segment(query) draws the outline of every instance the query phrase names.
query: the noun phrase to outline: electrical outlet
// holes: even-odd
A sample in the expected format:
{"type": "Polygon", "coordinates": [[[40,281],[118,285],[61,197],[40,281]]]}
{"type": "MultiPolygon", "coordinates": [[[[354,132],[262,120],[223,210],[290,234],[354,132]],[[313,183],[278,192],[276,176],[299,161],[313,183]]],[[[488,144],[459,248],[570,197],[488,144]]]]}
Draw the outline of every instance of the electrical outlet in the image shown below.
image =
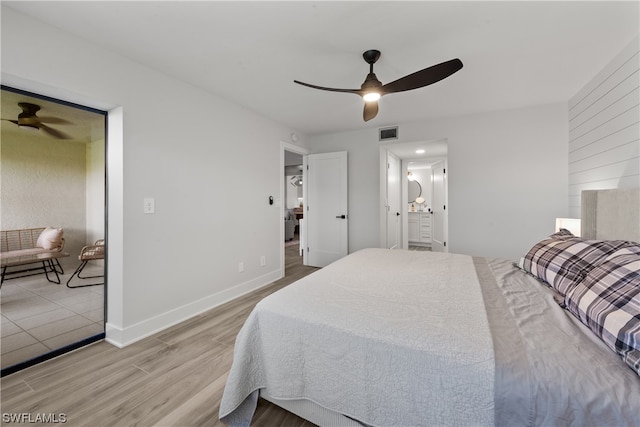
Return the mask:
{"type": "Polygon", "coordinates": [[[265,266],[266,264],[266,258],[263,254],[260,258],[260,264],[261,266],[265,266]]]}
{"type": "Polygon", "coordinates": [[[244,270],[244,264],[243,262],[239,262],[238,266],[238,270],[239,272],[243,272],[244,270]]]}

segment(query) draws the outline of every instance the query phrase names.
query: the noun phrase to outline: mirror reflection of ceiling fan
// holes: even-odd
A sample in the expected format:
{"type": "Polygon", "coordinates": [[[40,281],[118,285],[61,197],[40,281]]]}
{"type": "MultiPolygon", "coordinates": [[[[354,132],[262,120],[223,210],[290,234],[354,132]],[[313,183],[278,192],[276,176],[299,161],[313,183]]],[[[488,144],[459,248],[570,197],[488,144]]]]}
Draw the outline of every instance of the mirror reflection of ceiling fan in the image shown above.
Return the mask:
{"type": "Polygon", "coordinates": [[[303,184],[302,177],[301,175],[295,175],[297,176],[292,176],[290,179],[290,184],[294,186],[300,187],[303,184]]]}
{"type": "Polygon", "coordinates": [[[363,116],[365,122],[375,118],[378,112],[378,101],[382,96],[393,93],[417,89],[437,82],[448,77],[458,71],[463,67],[463,63],[457,58],[426,68],[403,77],[399,79],[384,85],[379,81],[373,71],[373,65],[379,59],[381,52],[377,50],[369,50],[363,53],[363,57],[370,67],[370,71],[360,89],[342,89],[325,87],[309,84],[294,79],[295,83],[316,89],[328,91],[351,93],[357,94],[363,98],[365,102],[363,116]]]}
{"type": "Polygon", "coordinates": [[[71,122],[57,117],[39,117],[35,114],[42,108],[38,105],[24,102],[21,102],[17,105],[22,109],[22,113],[19,114],[17,120],[7,119],[3,118],[2,120],[11,122],[24,129],[37,130],[41,130],[51,136],[58,139],[71,139],[71,136],[64,133],[47,125],[47,123],[53,124],[68,125],[72,124],[71,122]]]}

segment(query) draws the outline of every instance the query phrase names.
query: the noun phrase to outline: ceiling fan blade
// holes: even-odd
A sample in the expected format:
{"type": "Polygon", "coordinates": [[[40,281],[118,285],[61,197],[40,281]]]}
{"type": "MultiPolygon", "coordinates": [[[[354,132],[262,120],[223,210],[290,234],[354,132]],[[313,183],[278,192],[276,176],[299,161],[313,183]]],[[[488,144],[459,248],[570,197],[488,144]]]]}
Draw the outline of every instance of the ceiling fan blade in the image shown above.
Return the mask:
{"type": "Polygon", "coordinates": [[[368,101],[370,102],[365,102],[363,114],[363,118],[365,122],[375,118],[378,112],[378,101],[368,101]]]}
{"type": "Polygon", "coordinates": [[[450,76],[461,69],[463,66],[462,62],[457,58],[421,70],[384,85],[382,88],[384,94],[399,92],[415,89],[430,85],[450,76]]]}
{"type": "Polygon", "coordinates": [[[0,120],[12,122],[13,123],[17,125],[18,125],[18,121],[16,120],[6,119],[2,119],[0,120]]]}
{"type": "Polygon", "coordinates": [[[38,120],[39,119],[41,123],[57,124],[68,125],[72,125],[73,123],[67,120],[61,118],[49,116],[46,116],[42,117],[38,116],[38,120]]]}
{"type": "Polygon", "coordinates": [[[66,134],[41,123],[39,127],[45,132],[50,135],[58,139],[71,139],[71,137],[70,136],[66,134]]]}
{"type": "Polygon", "coordinates": [[[306,83],[296,80],[294,80],[295,83],[312,88],[321,90],[337,92],[351,93],[355,93],[356,94],[361,95],[361,89],[345,89],[331,88],[314,85],[306,83]]]}

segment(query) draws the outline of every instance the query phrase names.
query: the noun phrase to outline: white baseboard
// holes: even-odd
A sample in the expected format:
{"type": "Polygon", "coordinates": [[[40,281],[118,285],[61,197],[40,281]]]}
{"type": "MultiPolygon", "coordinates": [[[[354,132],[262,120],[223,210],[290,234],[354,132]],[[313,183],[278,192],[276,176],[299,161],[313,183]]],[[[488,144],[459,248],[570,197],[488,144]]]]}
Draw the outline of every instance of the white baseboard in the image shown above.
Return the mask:
{"type": "Polygon", "coordinates": [[[179,307],[129,326],[121,328],[106,322],[106,341],[115,346],[122,348],[133,343],[216,307],[251,292],[261,288],[283,277],[283,271],[279,269],[271,272],[212,295],[179,307]]]}

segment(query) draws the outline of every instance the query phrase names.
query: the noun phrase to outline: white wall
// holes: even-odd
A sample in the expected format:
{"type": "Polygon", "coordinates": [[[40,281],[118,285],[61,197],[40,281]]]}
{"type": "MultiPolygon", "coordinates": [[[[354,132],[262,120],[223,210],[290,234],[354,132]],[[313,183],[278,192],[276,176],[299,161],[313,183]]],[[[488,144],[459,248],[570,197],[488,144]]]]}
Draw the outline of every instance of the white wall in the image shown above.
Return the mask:
{"type": "MultiPolygon", "coordinates": [[[[517,260],[537,241],[553,232],[555,217],[567,215],[567,140],[568,130],[567,105],[563,103],[430,121],[400,124],[398,143],[444,139],[448,140],[449,224],[449,251],[459,253],[517,260]]],[[[379,150],[377,128],[359,131],[309,137],[310,149],[315,153],[345,150],[349,152],[349,247],[351,252],[362,248],[379,246],[379,150]]]]}
{"type": "MultiPolygon", "coordinates": [[[[2,12],[2,83],[98,108],[122,113],[122,123],[110,123],[108,146],[110,162],[121,157],[124,164],[108,164],[115,184],[110,186],[109,277],[107,336],[117,345],[124,345],[282,276],[280,207],[268,205],[268,197],[280,195],[280,141],[288,141],[293,129],[282,126],[220,98],[3,7],[2,12]],[[155,197],[156,213],[152,215],[142,213],[144,197],[155,197]],[[243,172],[238,174],[237,159],[243,159],[243,172]],[[55,48],[42,50],[43,40],[55,48]],[[266,257],[267,266],[260,267],[261,255],[266,257]],[[244,262],[244,272],[238,273],[238,262],[244,262]],[[39,52],[28,56],[23,52],[39,52]]],[[[298,132],[303,145],[305,138],[298,132]]]]}
{"type": "Polygon", "coordinates": [[[580,218],[581,212],[580,194],[582,190],[636,187],[640,186],[640,127],[639,123],[640,109],[640,42],[637,36],[633,41],[620,52],[613,60],[570,100],[569,105],[569,187],[570,217],[580,218]]]}

